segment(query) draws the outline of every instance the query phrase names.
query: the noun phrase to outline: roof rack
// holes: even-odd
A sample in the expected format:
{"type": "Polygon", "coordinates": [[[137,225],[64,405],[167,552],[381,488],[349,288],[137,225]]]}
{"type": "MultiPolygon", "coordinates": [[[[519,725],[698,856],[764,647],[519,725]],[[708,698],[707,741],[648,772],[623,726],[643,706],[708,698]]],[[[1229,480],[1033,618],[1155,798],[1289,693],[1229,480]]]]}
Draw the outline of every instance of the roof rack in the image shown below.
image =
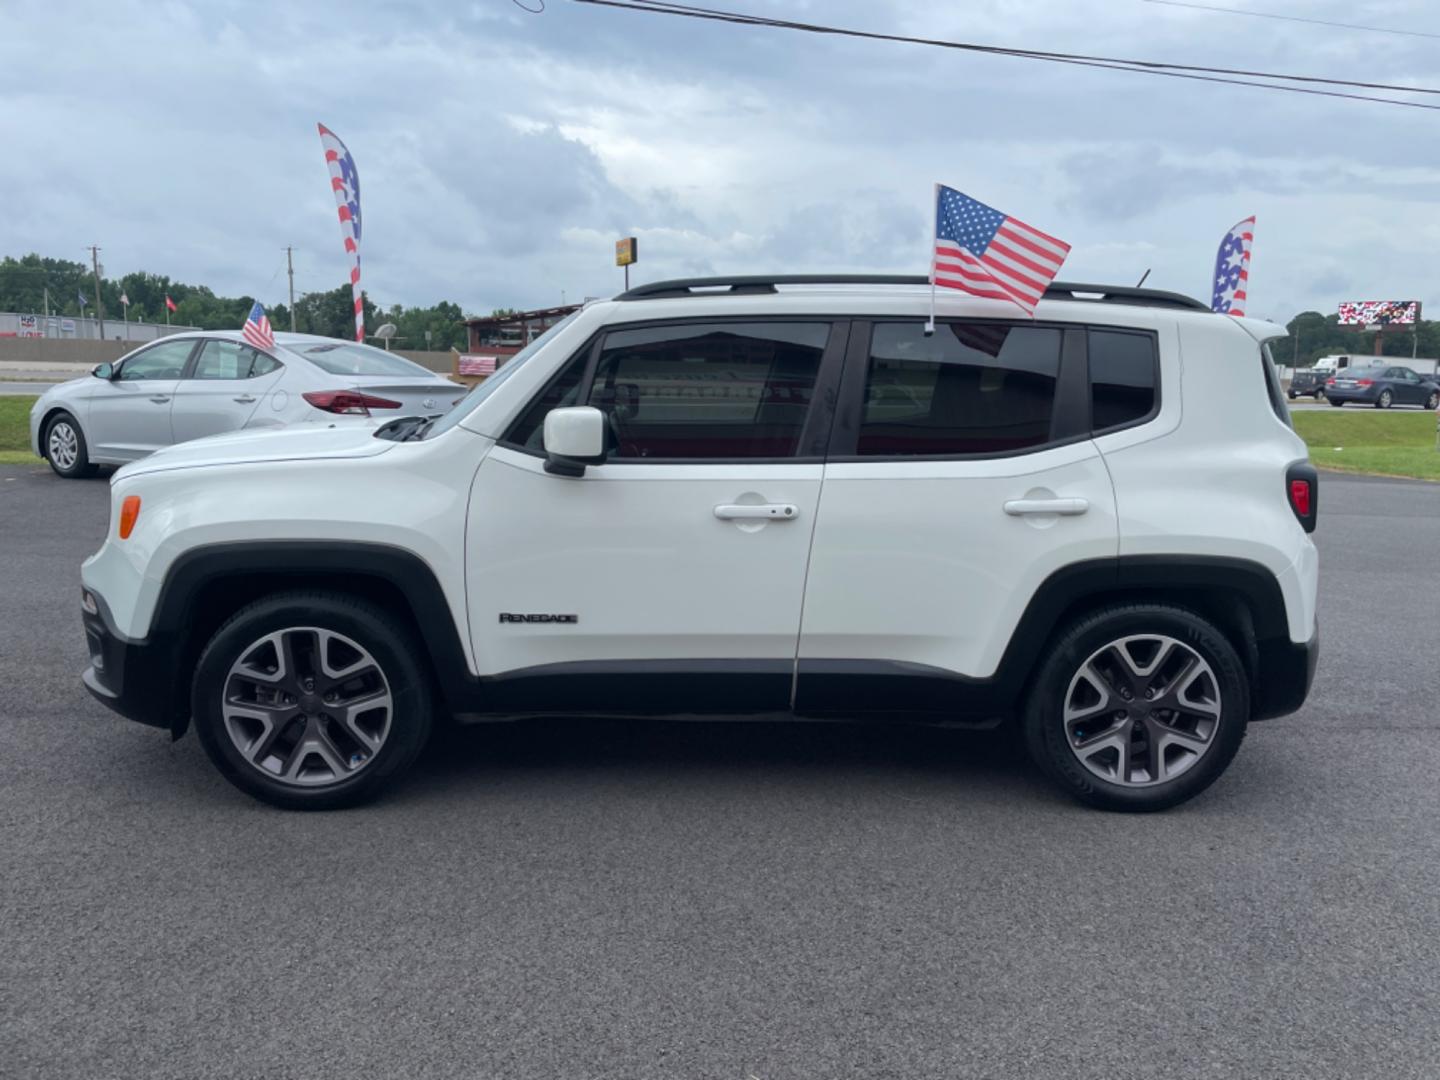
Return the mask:
{"type": "MultiPolygon", "coordinates": [[[[634,287],[614,298],[621,301],[716,295],[751,295],[776,293],[779,285],[874,285],[927,286],[930,280],[926,275],[842,274],[790,274],[786,275],[743,275],[663,280],[634,287]]],[[[1044,299],[1166,307],[1205,311],[1211,310],[1201,302],[1181,294],[1161,290],[1057,281],[1051,283],[1044,293],[1044,299]]]]}

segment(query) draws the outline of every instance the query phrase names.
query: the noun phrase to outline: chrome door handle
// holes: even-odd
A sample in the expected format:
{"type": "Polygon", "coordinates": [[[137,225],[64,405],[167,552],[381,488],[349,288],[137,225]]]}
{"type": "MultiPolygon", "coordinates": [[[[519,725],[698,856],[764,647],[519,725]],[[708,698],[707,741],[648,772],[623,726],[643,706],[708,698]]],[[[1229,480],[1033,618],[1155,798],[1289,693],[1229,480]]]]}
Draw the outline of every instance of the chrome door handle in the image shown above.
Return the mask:
{"type": "Polygon", "coordinates": [[[716,518],[723,520],[792,520],[798,516],[798,507],[793,504],[766,504],[754,505],[722,504],[714,507],[714,514],[716,518]]]}
{"type": "Polygon", "coordinates": [[[247,394],[235,397],[232,399],[237,403],[244,403],[246,404],[255,402],[257,399],[253,396],[247,394]]]}
{"type": "Polygon", "coordinates": [[[1068,516],[1084,514],[1090,506],[1087,499],[1076,497],[1070,498],[1025,498],[1007,501],[1002,505],[1005,513],[1012,516],[1020,516],[1034,514],[1050,514],[1068,516]]]}
{"type": "Polygon", "coordinates": [[[161,404],[170,401],[170,397],[166,395],[152,395],[149,399],[152,403],[161,404]]]}

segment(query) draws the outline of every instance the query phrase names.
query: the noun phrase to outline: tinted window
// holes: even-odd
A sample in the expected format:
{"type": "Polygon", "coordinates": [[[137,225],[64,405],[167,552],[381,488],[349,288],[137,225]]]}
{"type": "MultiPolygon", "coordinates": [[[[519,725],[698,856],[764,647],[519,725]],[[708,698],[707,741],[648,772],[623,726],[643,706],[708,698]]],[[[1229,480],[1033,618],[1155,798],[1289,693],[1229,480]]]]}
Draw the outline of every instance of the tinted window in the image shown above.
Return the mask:
{"type": "Polygon", "coordinates": [[[1151,335],[1104,330],[1091,330],[1088,334],[1089,364],[1092,405],[1092,427],[1098,433],[1146,418],[1155,408],[1157,363],[1155,340],[1151,335]]]}
{"type": "Polygon", "coordinates": [[[574,356],[525,411],[506,436],[506,441],[537,453],[543,450],[543,423],[545,415],[553,408],[576,405],[581,382],[591,350],[587,347],[574,356]]]}
{"type": "Polygon", "coordinates": [[[303,356],[327,373],[338,375],[381,376],[392,375],[410,377],[421,376],[431,378],[429,370],[403,358],[363,344],[336,341],[313,344],[287,344],[287,348],[303,356]]]}
{"type": "Polygon", "coordinates": [[[608,414],[615,443],[610,456],[617,459],[652,458],[731,459],[787,457],[796,454],[830,327],[822,323],[704,323],[613,332],[606,336],[587,402],[608,414]]]}
{"type": "Polygon", "coordinates": [[[179,379],[194,344],[193,338],[160,343],[125,360],[121,367],[118,379],[124,381],[172,379],[179,379]]]}
{"type": "Polygon", "coordinates": [[[249,373],[252,378],[272,373],[282,367],[279,361],[265,354],[256,352],[254,356],[249,373]]]}
{"type": "Polygon", "coordinates": [[[273,370],[278,364],[247,346],[237,342],[218,340],[209,340],[203,346],[190,377],[199,380],[229,380],[244,379],[273,370]],[[257,371],[257,365],[268,361],[269,366],[257,371]]]}
{"type": "Polygon", "coordinates": [[[1061,348],[1061,331],[1049,328],[967,323],[941,324],[928,338],[918,323],[877,323],[873,329],[858,450],[860,455],[949,455],[1003,453],[1041,445],[1049,439],[1061,348]]]}

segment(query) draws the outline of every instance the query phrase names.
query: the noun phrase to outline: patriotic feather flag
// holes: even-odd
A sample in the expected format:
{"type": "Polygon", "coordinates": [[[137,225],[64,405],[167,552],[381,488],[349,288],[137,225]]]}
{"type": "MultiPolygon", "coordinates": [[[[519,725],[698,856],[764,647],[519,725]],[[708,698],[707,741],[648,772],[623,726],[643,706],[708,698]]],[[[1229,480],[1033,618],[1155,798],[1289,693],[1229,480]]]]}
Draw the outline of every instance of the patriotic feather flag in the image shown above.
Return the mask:
{"type": "Polygon", "coordinates": [[[1212,280],[1212,311],[1243,318],[1248,300],[1249,270],[1256,218],[1252,216],[1234,225],[1225,236],[1217,253],[1214,276],[1212,280]]]}
{"type": "Polygon", "coordinates": [[[933,307],[934,286],[952,288],[978,296],[1010,301],[1032,316],[1039,300],[1058,272],[1071,246],[952,188],[937,183],[935,231],[931,273],[933,307]]]}
{"type": "Polygon", "coordinates": [[[358,172],[353,157],[340,139],[323,124],[317,124],[331,178],[331,185],[335,197],[344,246],[351,262],[350,270],[355,318],[355,341],[364,342],[363,294],[361,289],[360,246],[362,226],[358,172]]]}

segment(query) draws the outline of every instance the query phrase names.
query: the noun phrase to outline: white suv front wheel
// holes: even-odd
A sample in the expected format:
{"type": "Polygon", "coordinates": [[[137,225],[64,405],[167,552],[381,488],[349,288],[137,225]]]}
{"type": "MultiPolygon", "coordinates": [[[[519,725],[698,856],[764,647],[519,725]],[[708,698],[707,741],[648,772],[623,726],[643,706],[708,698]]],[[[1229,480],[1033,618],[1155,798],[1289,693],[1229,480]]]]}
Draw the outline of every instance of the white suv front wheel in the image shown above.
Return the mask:
{"type": "Polygon", "coordinates": [[[1032,756],[1049,775],[1080,800],[1105,809],[1140,811],[1160,810],[1189,799],[1210,785],[1225,769],[1243,741],[1250,705],[1245,671],[1232,645],[1215,626],[1190,611],[1161,605],[1133,605],[1106,609],[1084,618],[1065,631],[1041,669],[1025,711],[1025,733],[1032,756]]]}
{"type": "Polygon", "coordinates": [[[199,660],[193,685],[192,706],[196,731],[210,759],[233,784],[265,802],[292,809],[328,809],[355,804],[371,797],[414,761],[429,735],[432,705],[429,681],[408,635],[397,629],[398,620],[378,607],[346,595],[314,592],[276,594],[240,610],[217,631],[199,660]]]}

